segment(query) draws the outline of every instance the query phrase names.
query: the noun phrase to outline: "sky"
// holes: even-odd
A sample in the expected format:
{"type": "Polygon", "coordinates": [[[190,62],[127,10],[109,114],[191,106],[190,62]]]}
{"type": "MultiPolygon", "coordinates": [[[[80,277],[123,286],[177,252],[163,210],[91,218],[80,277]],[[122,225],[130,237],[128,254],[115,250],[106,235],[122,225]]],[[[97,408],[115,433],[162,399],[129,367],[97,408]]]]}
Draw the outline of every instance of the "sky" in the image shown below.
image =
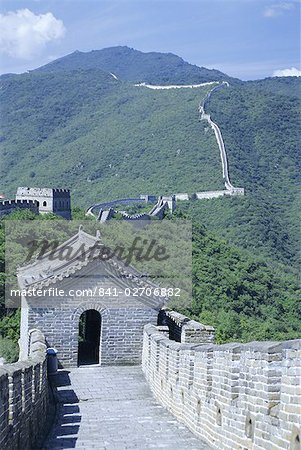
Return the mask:
{"type": "Polygon", "coordinates": [[[115,0],[0,0],[0,73],[21,73],[40,66],[76,50],[89,51],[117,45],[125,45],[143,51],[171,52],[196,65],[218,69],[230,75],[244,80],[264,78],[271,76],[301,76],[300,65],[300,0],[115,0]]]}

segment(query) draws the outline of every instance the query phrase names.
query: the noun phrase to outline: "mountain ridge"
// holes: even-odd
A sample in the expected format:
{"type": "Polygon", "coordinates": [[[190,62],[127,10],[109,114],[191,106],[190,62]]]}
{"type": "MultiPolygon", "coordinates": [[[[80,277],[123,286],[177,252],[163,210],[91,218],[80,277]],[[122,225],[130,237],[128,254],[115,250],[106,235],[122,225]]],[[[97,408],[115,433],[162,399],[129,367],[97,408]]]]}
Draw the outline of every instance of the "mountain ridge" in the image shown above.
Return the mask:
{"type": "Polygon", "coordinates": [[[144,52],[125,46],[117,46],[86,52],[76,51],[53,61],[29,72],[46,72],[55,73],[61,71],[68,71],[76,69],[101,69],[115,75],[123,81],[154,83],[170,84],[188,82],[189,84],[213,81],[226,81],[239,82],[240,80],[230,77],[226,74],[215,69],[209,69],[191,64],[180,57],[172,53],[150,52],[144,52]]]}
{"type": "MultiPolygon", "coordinates": [[[[25,74],[1,77],[0,97],[2,117],[0,125],[1,161],[1,182],[7,196],[14,196],[17,186],[66,187],[71,189],[73,206],[85,207],[96,201],[110,200],[133,194],[158,194],[217,189],[223,188],[220,154],[213,131],[205,121],[200,121],[199,106],[211,87],[154,90],[141,86],[134,86],[134,82],[148,82],[152,84],[195,84],[212,80],[211,73],[185,63],[181,58],[163,54],[164,63],[155,53],[156,67],[150,64],[149,54],[139,67],[137,59],[145,56],[123,47],[120,51],[134,58],[135,63],[127,58],[116,59],[114,67],[108,58],[105,66],[98,53],[88,54],[98,60],[94,65],[84,64],[85,56],[79,53],[25,74]],[[116,68],[120,69],[119,80],[115,79],[110,73],[117,75],[116,68]],[[124,69],[128,60],[128,73],[124,69]]],[[[178,202],[174,217],[193,220],[193,303],[188,315],[216,327],[220,341],[295,338],[300,329],[298,318],[298,255],[300,235],[297,191],[298,171],[300,100],[300,79],[287,77],[245,82],[230,81],[230,86],[216,91],[211,97],[206,109],[221,130],[227,153],[232,184],[245,188],[246,196],[178,202]]],[[[4,267],[4,223],[0,221],[0,253],[4,267]]],[[[31,218],[18,211],[4,220],[31,218]]],[[[75,207],[73,218],[83,218],[75,207]]],[[[1,304],[1,280],[0,276],[0,308],[1,304]]]]}
{"type": "MultiPolygon", "coordinates": [[[[50,66],[43,70],[2,78],[0,94],[2,121],[0,125],[1,161],[3,193],[12,197],[19,185],[62,186],[70,187],[75,206],[85,207],[93,203],[140,194],[169,195],[176,192],[190,193],[206,190],[218,190],[223,188],[220,154],[212,131],[204,121],[200,122],[199,105],[210,88],[206,85],[198,88],[156,90],[135,86],[132,81],[114,78],[110,73],[115,71],[111,66],[106,70],[95,67],[69,65],[64,58],[69,70],[48,71],[50,66]]],[[[298,240],[297,190],[298,120],[300,116],[300,80],[296,77],[279,77],[235,83],[215,93],[210,100],[208,111],[221,130],[228,156],[231,182],[246,189],[245,199],[223,199],[190,204],[193,211],[205,225],[242,247],[260,248],[265,255],[274,256],[286,263],[296,264],[298,240]]],[[[191,66],[180,58],[172,55],[184,70],[182,80],[172,84],[191,84],[191,66]]],[[[116,51],[137,57],[141,52],[118,46],[116,51]]],[[[167,78],[174,81],[174,69],[164,62],[163,67],[169,67],[167,78]]],[[[153,84],[162,84],[162,72],[159,79],[153,78],[153,84]]],[[[135,71],[131,74],[137,76],[136,66],[128,62],[135,71]]],[[[143,71],[149,70],[145,64],[143,71]]],[[[152,77],[159,73],[155,70],[152,77]]]]}

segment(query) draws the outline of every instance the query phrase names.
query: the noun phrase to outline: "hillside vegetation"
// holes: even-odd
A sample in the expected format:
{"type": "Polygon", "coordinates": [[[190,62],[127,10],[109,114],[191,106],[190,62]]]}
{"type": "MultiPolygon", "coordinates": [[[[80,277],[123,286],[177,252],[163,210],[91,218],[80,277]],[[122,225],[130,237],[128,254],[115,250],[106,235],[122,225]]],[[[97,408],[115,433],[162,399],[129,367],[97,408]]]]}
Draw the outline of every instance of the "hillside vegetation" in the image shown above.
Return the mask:
{"type": "Polygon", "coordinates": [[[73,71],[68,75],[64,74],[32,73],[15,76],[1,82],[0,98],[3,116],[1,123],[2,156],[1,171],[2,190],[7,194],[13,195],[18,185],[71,187],[73,203],[86,207],[93,202],[113,199],[120,196],[144,193],[161,194],[223,188],[219,151],[212,130],[207,128],[206,122],[199,122],[198,105],[211,86],[180,90],[156,91],[117,81],[110,75],[97,69],[85,71],[73,71]]]}
{"type": "MultiPolygon", "coordinates": [[[[18,76],[2,77],[0,96],[2,111],[1,133],[2,157],[1,170],[2,191],[12,197],[18,185],[71,187],[73,204],[86,207],[92,203],[140,193],[165,194],[223,188],[218,150],[212,131],[208,130],[206,122],[200,122],[196,107],[210,87],[195,89],[155,91],[133,86],[133,82],[143,81],[157,83],[173,82],[180,70],[183,78],[177,82],[185,83],[227,79],[226,75],[188,64],[174,54],[144,53],[125,47],[116,47],[87,53],[76,52],[29,73],[18,76]],[[109,71],[116,74],[120,79],[114,79],[109,71]],[[193,78],[192,73],[200,78],[193,78]]],[[[222,236],[245,248],[296,266],[299,244],[298,189],[300,141],[299,133],[300,101],[300,80],[294,77],[269,79],[253,82],[238,82],[230,79],[230,87],[215,92],[207,106],[213,118],[222,130],[228,155],[231,179],[234,185],[246,187],[245,199],[220,199],[179,206],[222,236]]]]}
{"type": "MultiPolygon", "coordinates": [[[[221,73],[190,65],[175,55],[153,53],[145,54],[123,47],[87,53],[76,52],[30,73],[0,77],[1,127],[1,191],[12,197],[19,185],[71,188],[73,205],[85,208],[93,203],[140,194],[166,194],[223,188],[220,156],[213,132],[205,121],[199,121],[198,105],[211,87],[175,90],[152,90],[132,85],[141,81],[154,84],[197,83],[227,79],[231,86],[217,91],[211,96],[207,109],[222,131],[227,151],[231,180],[234,185],[245,188],[245,197],[231,197],[200,201],[178,202],[175,216],[189,218],[193,220],[193,303],[187,314],[216,327],[218,341],[266,339],[288,339],[300,336],[301,310],[298,301],[298,254],[300,247],[299,209],[300,139],[299,131],[300,111],[300,78],[276,78],[250,82],[238,82],[221,73]],[[109,72],[118,76],[117,81],[109,72]]],[[[19,315],[7,316],[2,306],[1,336],[17,341],[19,315]]],[[[3,224],[0,220],[0,283],[4,283],[3,224]]],[[[4,220],[28,218],[37,219],[29,213],[18,212],[4,220]]],[[[83,218],[84,212],[77,210],[76,217],[83,218]]]]}
{"type": "Polygon", "coordinates": [[[248,82],[241,85],[218,91],[212,96],[208,108],[213,118],[219,125],[223,135],[228,155],[231,177],[237,185],[245,187],[246,194],[244,198],[229,198],[182,205],[183,209],[208,227],[237,245],[289,265],[297,267],[300,244],[300,133],[299,129],[301,108],[300,99],[300,81],[296,78],[278,78],[252,82],[248,82]]]}

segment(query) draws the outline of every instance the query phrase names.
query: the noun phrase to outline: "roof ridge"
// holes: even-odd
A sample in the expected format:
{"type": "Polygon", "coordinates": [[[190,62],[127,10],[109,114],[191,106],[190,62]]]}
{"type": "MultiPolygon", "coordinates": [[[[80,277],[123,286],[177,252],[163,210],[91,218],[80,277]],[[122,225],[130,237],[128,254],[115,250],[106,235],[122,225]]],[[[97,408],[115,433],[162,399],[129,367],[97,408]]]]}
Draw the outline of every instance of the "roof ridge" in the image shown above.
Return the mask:
{"type": "Polygon", "coordinates": [[[80,226],[78,232],[65,241],[63,242],[54,249],[50,250],[45,253],[40,257],[36,256],[34,260],[30,261],[27,265],[21,266],[17,268],[17,273],[20,273],[29,268],[36,266],[39,262],[39,264],[44,261],[52,255],[53,255],[58,252],[63,248],[76,241],[81,236],[87,237],[95,242],[90,246],[92,247],[96,242],[100,242],[100,238],[98,234],[98,236],[94,236],[90,234],[83,231],[82,226],[80,226]]]}

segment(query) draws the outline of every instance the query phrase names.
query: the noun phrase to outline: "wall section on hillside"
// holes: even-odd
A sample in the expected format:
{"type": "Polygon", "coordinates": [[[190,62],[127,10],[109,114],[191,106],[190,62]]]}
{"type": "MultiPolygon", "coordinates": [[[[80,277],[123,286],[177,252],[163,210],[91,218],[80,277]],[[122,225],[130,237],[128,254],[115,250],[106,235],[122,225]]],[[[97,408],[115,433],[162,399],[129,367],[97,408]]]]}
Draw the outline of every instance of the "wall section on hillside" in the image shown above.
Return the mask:
{"type": "Polygon", "coordinates": [[[49,405],[49,392],[47,374],[47,366],[45,338],[39,330],[32,330],[29,336],[30,344],[30,355],[27,360],[5,365],[0,367],[0,448],[8,450],[19,449],[26,450],[38,448],[47,427],[47,416],[49,405]]]}

